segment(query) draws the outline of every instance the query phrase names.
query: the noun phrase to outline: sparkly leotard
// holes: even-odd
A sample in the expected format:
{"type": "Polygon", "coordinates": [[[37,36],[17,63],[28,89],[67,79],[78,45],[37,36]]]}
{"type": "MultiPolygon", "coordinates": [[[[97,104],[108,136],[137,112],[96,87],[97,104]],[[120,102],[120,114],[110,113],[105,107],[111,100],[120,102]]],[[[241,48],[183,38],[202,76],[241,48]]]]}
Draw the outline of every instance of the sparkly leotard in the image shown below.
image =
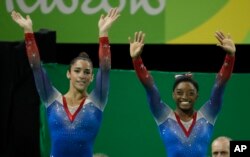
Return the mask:
{"type": "Polygon", "coordinates": [[[133,59],[133,64],[137,75],[146,90],[147,98],[151,111],[158,126],[161,137],[164,143],[166,152],[168,157],[205,157],[206,155],[209,144],[212,134],[215,122],[222,105],[222,101],[225,87],[226,83],[230,77],[233,69],[235,57],[230,56],[226,55],[223,66],[221,67],[220,71],[217,75],[214,85],[211,92],[210,98],[193,116],[192,122],[188,128],[185,127],[181,121],[179,116],[166,104],[162,101],[158,90],[151,75],[150,75],[145,67],[141,58],[133,59]]]}
{"type": "Polygon", "coordinates": [[[93,145],[102,121],[102,113],[104,109],[107,102],[109,90],[109,76],[111,61],[110,49],[109,42],[107,37],[101,37],[99,40],[99,55],[100,67],[97,72],[96,81],[95,87],[86,99],[84,100],[72,115],[68,108],[66,101],[64,97],[51,83],[46,73],[41,64],[38,50],[33,33],[26,33],[25,36],[27,54],[31,68],[32,68],[35,80],[37,90],[40,96],[46,107],[49,127],[51,139],[51,157],[92,157],[93,151],[93,145]]]}

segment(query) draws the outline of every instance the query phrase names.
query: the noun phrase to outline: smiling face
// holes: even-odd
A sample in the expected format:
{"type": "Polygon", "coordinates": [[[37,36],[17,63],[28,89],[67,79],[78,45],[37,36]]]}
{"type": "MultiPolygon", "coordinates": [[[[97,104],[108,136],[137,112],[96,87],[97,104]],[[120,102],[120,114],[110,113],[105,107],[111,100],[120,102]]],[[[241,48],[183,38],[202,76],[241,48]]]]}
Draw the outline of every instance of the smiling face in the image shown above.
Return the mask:
{"type": "Polygon", "coordinates": [[[177,84],[173,92],[173,99],[175,100],[177,107],[177,109],[184,111],[184,112],[193,110],[194,104],[198,96],[197,90],[194,85],[191,82],[185,81],[177,84]]]}
{"type": "Polygon", "coordinates": [[[67,76],[70,81],[70,89],[72,89],[76,90],[80,92],[84,92],[88,90],[87,89],[90,83],[92,82],[93,78],[93,72],[92,63],[89,62],[91,61],[81,59],[77,59],[71,66],[67,73],[67,76]]]}

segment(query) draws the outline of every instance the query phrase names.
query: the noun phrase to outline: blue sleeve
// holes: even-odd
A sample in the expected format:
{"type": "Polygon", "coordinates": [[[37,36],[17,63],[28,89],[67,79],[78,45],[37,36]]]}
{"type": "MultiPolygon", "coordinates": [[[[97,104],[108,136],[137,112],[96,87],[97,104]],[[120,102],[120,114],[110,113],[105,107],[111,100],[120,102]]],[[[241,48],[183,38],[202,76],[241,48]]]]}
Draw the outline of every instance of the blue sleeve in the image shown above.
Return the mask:
{"type": "Polygon", "coordinates": [[[158,89],[155,84],[152,77],[148,72],[146,68],[143,63],[141,58],[135,58],[137,59],[133,59],[133,65],[137,75],[139,79],[144,87],[146,91],[147,97],[148,102],[150,106],[150,109],[158,125],[165,121],[168,116],[170,113],[171,109],[168,105],[163,102],[160,96],[158,89]]]}
{"type": "Polygon", "coordinates": [[[103,111],[106,105],[107,104],[109,91],[110,81],[109,75],[111,67],[111,55],[109,42],[108,37],[101,37],[99,40],[99,67],[96,78],[96,83],[94,88],[90,95],[91,99],[97,104],[99,108],[103,111]]]}
{"type": "Polygon", "coordinates": [[[25,34],[26,50],[27,54],[30,65],[33,72],[34,77],[37,90],[41,99],[45,105],[47,107],[48,107],[56,97],[60,94],[52,85],[45,71],[42,67],[41,64],[40,57],[39,53],[33,33],[27,33],[25,34]]]}
{"type": "Polygon", "coordinates": [[[211,92],[210,99],[202,106],[200,110],[203,115],[208,119],[210,123],[214,124],[221,109],[223,102],[223,97],[225,88],[227,83],[231,76],[233,70],[235,59],[235,57],[234,56],[226,55],[224,62],[218,74],[217,74],[215,82],[211,92]]]}

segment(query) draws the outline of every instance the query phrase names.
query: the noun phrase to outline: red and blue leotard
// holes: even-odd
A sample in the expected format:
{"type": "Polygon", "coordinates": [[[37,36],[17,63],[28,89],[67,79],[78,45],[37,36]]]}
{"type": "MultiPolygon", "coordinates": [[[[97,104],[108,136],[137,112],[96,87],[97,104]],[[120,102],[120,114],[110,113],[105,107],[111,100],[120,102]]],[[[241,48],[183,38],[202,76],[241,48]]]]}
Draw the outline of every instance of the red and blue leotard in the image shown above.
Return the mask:
{"type": "Polygon", "coordinates": [[[193,118],[189,127],[185,127],[181,121],[179,117],[167,104],[163,102],[161,98],[158,90],[151,75],[149,74],[140,57],[133,60],[134,68],[139,79],[146,90],[147,98],[150,108],[152,114],[157,124],[159,129],[160,135],[164,143],[166,152],[168,157],[205,157],[206,155],[209,144],[212,134],[215,122],[222,105],[222,102],[225,86],[231,75],[233,69],[235,57],[233,56],[226,55],[223,66],[221,67],[220,71],[217,75],[214,85],[211,92],[210,99],[194,114],[193,118]]]}
{"type": "Polygon", "coordinates": [[[94,88],[88,97],[82,103],[72,116],[72,114],[69,111],[63,96],[51,83],[46,73],[41,64],[38,50],[33,33],[26,33],[25,36],[26,47],[28,59],[34,75],[36,86],[38,92],[40,97],[46,106],[47,116],[51,139],[51,157],[92,157],[93,151],[93,145],[102,121],[102,113],[104,109],[108,99],[109,87],[109,74],[111,66],[111,58],[109,42],[108,37],[103,37],[99,38],[99,56],[100,66],[97,73],[96,79],[96,83],[94,88]]]}

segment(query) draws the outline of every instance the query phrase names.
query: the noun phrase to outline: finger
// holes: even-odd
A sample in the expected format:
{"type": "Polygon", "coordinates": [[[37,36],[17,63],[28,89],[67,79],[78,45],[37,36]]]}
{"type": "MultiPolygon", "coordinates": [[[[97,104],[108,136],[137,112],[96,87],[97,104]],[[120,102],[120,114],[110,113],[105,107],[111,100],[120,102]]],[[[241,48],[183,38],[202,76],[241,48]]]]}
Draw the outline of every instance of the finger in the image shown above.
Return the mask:
{"type": "Polygon", "coordinates": [[[138,36],[138,40],[136,41],[141,42],[141,36],[142,32],[140,31],[139,30],[138,36]]]}
{"type": "Polygon", "coordinates": [[[104,15],[102,14],[100,17],[100,19],[104,19],[104,15]]]}
{"type": "Polygon", "coordinates": [[[144,35],[142,34],[144,34],[141,30],[139,33],[139,41],[137,42],[143,43],[143,39],[144,41],[143,37],[144,35]]]}
{"type": "Polygon", "coordinates": [[[116,15],[116,16],[111,19],[114,21],[116,21],[120,15],[116,15]]]}
{"type": "Polygon", "coordinates": [[[113,10],[111,13],[111,18],[115,17],[116,16],[118,11],[117,12],[117,8],[113,8],[112,10],[113,10]]]}
{"type": "Polygon", "coordinates": [[[17,15],[17,19],[22,20],[24,20],[24,18],[18,11],[17,15]]]}
{"type": "Polygon", "coordinates": [[[120,12],[118,8],[116,8],[116,12],[115,16],[120,16],[120,12]]]}
{"type": "Polygon", "coordinates": [[[12,11],[11,14],[12,18],[14,15],[15,11],[12,11]]]}
{"type": "Polygon", "coordinates": [[[115,8],[113,12],[112,18],[114,19],[112,20],[115,20],[120,16],[118,8],[115,8]]]}
{"type": "Polygon", "coordinates": [[[115,9],[111,8],[107,16],[110,17],[111,17],[114,11],[114,10],[115,9]]]}
{"type": "Polygon", "coordinates": [[[215,35],[218,40],[221,40],[222,38],[218,30],[217,32],[216,30],[215,35]]]}
{"type": "Polygon", "coordinates": [[[13,17],[16,13],[14,9],[11,13],[12,16],[13,14],[13,17]]]}
{"type": "Polygon", "coordinates": [[[221,46],[223,42],[221,41],[223,41],[219,35],[217,34],[215,34],[215,36],[219,42],[220,44],[221,46]]]}
{"type": "Polygon", "coordinates": [[[11,16],[14,21],[15,18],[15,14],[14,16],[15,12],[13,11],[12,10],[11,16]]]}
{"type": "Polygon", "coordinates": [[[131,44],[132,42],[130,35],[128,38],[129,43],[131,44]]]}
{"type": "Polygon", "coordinates": [[[221,44],[222,44],[224,39],[225,39],[225,36],[219,31],[218,30],[215,34],[215,35],[217,39],[220,43],[221,44]]]}
{"type": "Polygon", "coordinates": [[[21,18],[21,14],[17,12],[16,15],[16,17],[20,19],[21,18]]]}
{"type": "Polygon", "coordinates": [[[231,37],[230,33],[227,33],[227,38],[230,39],[231,39],[231,37]]]}
{"type": "Polygon", "coordinates": [[[28,16],[27,14],[26,19],[29,20],[30,18],[29,14],[28,16]]]}
{"type": "Polygon", "coordinates": [[[219,37],[223,40],[225,38],[224,34],[220,31],[217,31],[216,33],[218,36],[219,37]]]}
{"type": "Polygon", "coordinates": [[[13,10],[11,15],[13,19],[16,19],[16,12],[14,11],[13,10]]]}
{"type": "Polygon", "coordinates": [[[138,40],[138,32],[135,32],[134,37],[134,42],[137,42],[138,40]]]}
{"type": "Polygon", "coordinates": [[[220,34],[224,40],[225,36],[224,33],[221,31],[220,30],[220,34]]]}
{"type": "Polygon", "coordinates": [[[14,12],[13,15],[14,20],[18,20],[19,18],[18,13],[16,12],[14,12]]]}
{"type": "Polygon", "coordinates": [[[145,34],[144,32],[142,35],[142,42],[140,43],[144,44],[145,34]]]}

